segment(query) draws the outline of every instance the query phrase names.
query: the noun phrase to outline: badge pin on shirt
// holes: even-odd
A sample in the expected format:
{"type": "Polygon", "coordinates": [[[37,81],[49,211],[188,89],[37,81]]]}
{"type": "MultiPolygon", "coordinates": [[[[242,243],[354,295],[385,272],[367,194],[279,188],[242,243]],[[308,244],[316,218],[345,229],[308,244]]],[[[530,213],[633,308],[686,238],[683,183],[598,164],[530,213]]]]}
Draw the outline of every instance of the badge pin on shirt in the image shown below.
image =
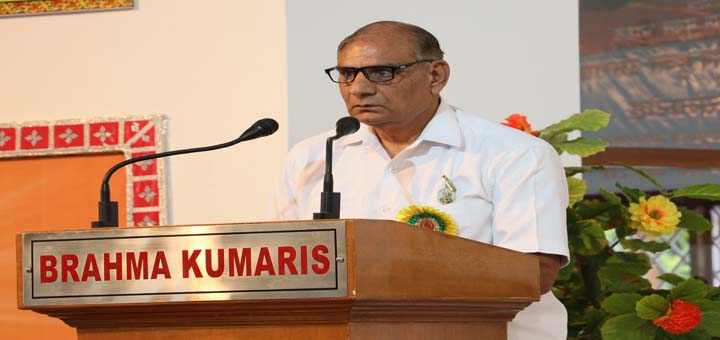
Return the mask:
{"type": "Polygon", "coordinates": [[[447,176],[443,175],[441,176],[445,186],[437,192],[437,198],[440,204],[445,205],[455,202],[457,189],[447,176]]]}

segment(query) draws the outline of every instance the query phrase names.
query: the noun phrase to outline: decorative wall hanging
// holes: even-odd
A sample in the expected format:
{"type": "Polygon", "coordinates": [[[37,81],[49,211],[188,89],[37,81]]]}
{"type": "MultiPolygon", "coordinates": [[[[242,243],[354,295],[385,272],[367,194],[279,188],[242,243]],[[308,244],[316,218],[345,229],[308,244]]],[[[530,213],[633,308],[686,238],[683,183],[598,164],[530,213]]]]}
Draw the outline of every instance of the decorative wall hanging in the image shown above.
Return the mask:
{"type": "MultiPolygon", "coordinates": [[[[167,118],[160,115],[132,116],[120,118],[105,118],[12,123],[0,123],[0,158],[68,155],[116,152],[122,152],[126,159],[143,155],[163,152],[167,118]]],[[[132,164],[126,170],[127,226],[152,226],[166,224],[166,187],[163,163],[161,159],[155,159],[132,164]]],[[[101,178],[97,178],[98,186],[101,178]]]]}
{"type": "MultiPolygon", "coordinates": [[[[653,148],[677,150],[676,159],[700,158],[694,153],[705,150],[720,150],[720,2],[715,0],[623,0],[617,1],[595,0],[582,0],[579,14],[580,72],[581,109],[593,108],[612,113],[612,118],[607,128],[595,133],[582,133],[587,137],[599,137],[610,142],[609,152],[616,148],[628,148],[649,149],[645,154],[653,154],[653,148]]],[[[711,183],[720,181],[720,168],[704,167],[691,167],[687,165],[672,168],[657,166],[643,169],[668,188],[678,188],[697,183],[711,183]]],[[[652,184],[629,170],[618,166],[604,171],[583,174],[590,192],[596,193],[601,188],[614,188],[615,183],[650,191],[655,189],[652,184]]],[[[621,160],[608,159],[606,164],[612,164],[621,160]]]]}
{"type": "Polygon", "coordinates": [[[0,16],[5,15],[18,15],[41,14],[45,14],[61,12],[68,12],[91,11],[121,9],[130,9],[134,7],[134,0],[31,0],[27,1],[21,0],[0,0],[0,16]]]}

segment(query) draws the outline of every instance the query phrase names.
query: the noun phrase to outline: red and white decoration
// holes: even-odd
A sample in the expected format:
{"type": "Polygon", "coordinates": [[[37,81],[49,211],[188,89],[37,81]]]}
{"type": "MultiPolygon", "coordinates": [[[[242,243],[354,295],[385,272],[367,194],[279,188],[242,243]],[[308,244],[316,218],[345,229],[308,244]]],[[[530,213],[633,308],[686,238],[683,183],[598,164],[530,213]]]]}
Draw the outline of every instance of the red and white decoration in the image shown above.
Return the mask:
{"type": "MultiPolygon", "coordinates": [[[[120,151],[128,158],[160,152],[164,151],[164,140],[167,119],[159,115],[114,118],[105,118],[74,120],[64,120],[43,122],[0,123],[0,158],[57,155],[64,155],[120,151]]],[[[154,159],[133,164],[127,169],[126,192],[128,226],[152,226],[166,224],[166,185],[162,160],[154,159]]]]}

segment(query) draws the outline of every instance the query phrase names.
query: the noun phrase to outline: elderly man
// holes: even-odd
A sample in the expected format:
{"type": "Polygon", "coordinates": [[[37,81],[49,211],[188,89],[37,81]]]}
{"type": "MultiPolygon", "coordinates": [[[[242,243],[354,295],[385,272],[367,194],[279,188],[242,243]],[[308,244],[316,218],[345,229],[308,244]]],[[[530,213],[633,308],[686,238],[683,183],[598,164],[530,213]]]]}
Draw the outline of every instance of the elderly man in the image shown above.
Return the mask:
{"type": "MultiPolygon", "coordinates": [[[[361,28],[340,43],[337,53],[337,66],[325,70],[331,80],[337,83],[349,114],[362,122],[360,132],[339,139],[335,145],[333,166],[337,191],[343,192],[341,218],[393,219],[410,206],[432,207],[454,221],[459,236],[523,252],[536,254],[540,261],[542,299],[520,312],[508,327],[508,339],[566,339],[566,311],[550,290],[560,267],[568,261],[565,209],[568,203],[566,182],[562,166],[554,149],[541,139],[464,112],[441,99],[440,93],[448,81],[450,69],[436,38],[421,27],[397,22],[376,22],[361,28]]],[[[319,209],[319,199],[323,184],[325,139],[334,132],[328,132],[300,142],[291,151],[285,167],[284,177],[276,196],[277,219],[310,219],[319,209]]]]}

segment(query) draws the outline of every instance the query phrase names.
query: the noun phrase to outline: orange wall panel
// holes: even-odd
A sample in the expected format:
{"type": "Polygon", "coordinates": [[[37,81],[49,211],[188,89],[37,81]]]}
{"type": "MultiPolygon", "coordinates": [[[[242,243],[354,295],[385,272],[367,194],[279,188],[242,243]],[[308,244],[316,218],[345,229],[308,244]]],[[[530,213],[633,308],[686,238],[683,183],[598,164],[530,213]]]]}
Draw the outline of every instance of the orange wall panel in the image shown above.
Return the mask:
{"type": "MultiPolygon", "coordinates": [[[[0,159],[0,270],[5,274],[0,277],[0,339],[35,339],[50,338],[54,340],[76,339],[76,331],[59,320],[30,311],[17,309],[16,284],[16,254],[15,236],[17,232],[66,230],[90,228],[90,222],[97,219],[97,205],[101,180],[106,170],[116,163],[125,159],[122,153],[101,154],[0,159]]],[[[111,184],[112,199],[119,202],[119,224],[126,224],[126,189],[125,170],[121,169],[112,176],[111,184]]]]}

